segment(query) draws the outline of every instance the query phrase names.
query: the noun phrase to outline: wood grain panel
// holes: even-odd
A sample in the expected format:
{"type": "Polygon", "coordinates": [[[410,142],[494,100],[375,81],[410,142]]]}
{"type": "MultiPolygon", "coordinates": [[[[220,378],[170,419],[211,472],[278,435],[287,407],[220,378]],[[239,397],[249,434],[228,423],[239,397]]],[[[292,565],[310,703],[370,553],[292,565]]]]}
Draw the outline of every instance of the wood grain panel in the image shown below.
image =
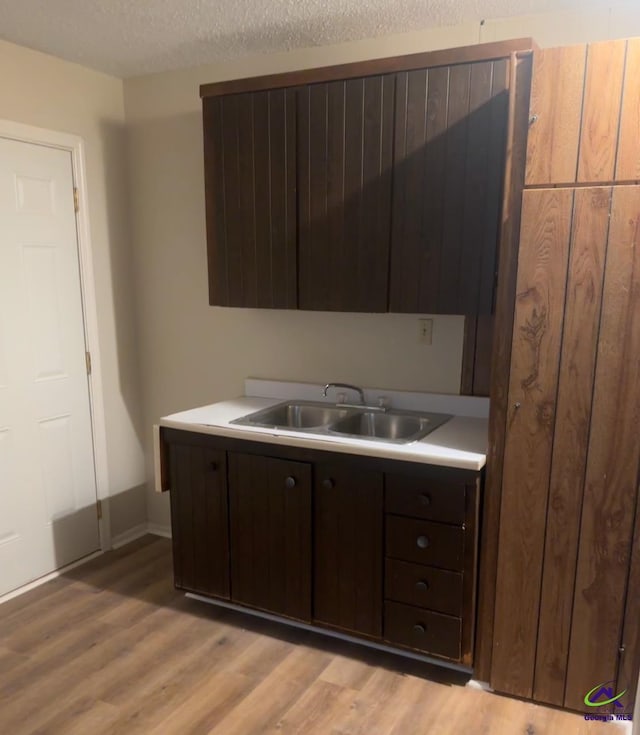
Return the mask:
{"type": "Polygon", "coordinates": [[[311,86],[300,89],[298,106],[300,173],[299,283],[299,306],[305,309],[351,311],[386,311],[390,229],[391,171],[393,140],[393,105],[395,77],[371,77],[311,86]]]}
{"type": "Polygon", "coordinates": [[[527,153],[526,185],[572,184],[576,179],[586,58],[586,45],[534,51],[533,74],[530,110],[534,120],[529,129],[527,153]]]}
{"type": "Polygon", "coordinates": [[[633,181],[640,180],[640,39],[628,39],[627,44],[627,50],[621,113],[619,138],[617,155],[616,176],[616,181],[633,181]]]}
{"type": "Polygon", "coordinates": [[[314,620],[347,630],[375,637],[382,636],[383,565],[383,474],[378,472],[319,462],[314,468],[314,620]]]}
{"type": "Polygon", "coordinates": [[[544,562],[534,686],[534,699],[559,706],[563,704],[570,631],[580,518],[591,413],[591,404],[597,347],[604,267],[611,200],[611,188],[576,189],[561,359],[549,495],[544,562]]]}
{"type": "Polygon", "coordinates": [[[295,91],[275,90],[203,100],[205,176],[210,303],[215,305],[272,308],[293,308],[297,305],[295,171],[296,162],[295,91]]]}
{"type": "Polygon", "coordinates": [[[630,567],[627,587],[622,640],[622,650],[617,679],[618,685],[623,688],[629,687],[629,692],[625,697],[624,703],[627,711],[631,711],[635,705],[637,691],[633,684],[639,680],[640,672],[640,617],[638,613],[638,601],[640,597],[640,493],[637,499],[634,523],[634,532],[630,558],[630,567]]]}
{"type": "MultiPolygon", "coordinates": [[[[465,186],[460,218],[463,224],[461,236],[460,258],[457,267],[458,272],[455,286],[449,281],[450,292],[456,296],[456,313],[478,313],[480,297],[480,275],[485,246],[484,227],[485,218],[489,205],[489,194],[493,193],[493,207],[491,213],[493,220],[493,243],[488,243],[494,255],[500,214],[497,204],[501,201],[500,188],[504,174],[504,137],[496,163],[491,156],[497,152],[491,149],[492,121],[492,93],[494,65],[490,61],[472,65],[471,70],[467,127],[467,152],[465,168],[465,186]]],[[[493,272],[488,285],[489,295],[483,299],[488,305],[487,313],[491,312],[493,283],[493,272]]],[[[504,111],[503,130],[506,123],[506,109],[504,111]]]]}
{"type": "Polygon", "coordinates": [[[583,695],[599,682],[616,679],[637,494],[640,457],[638,430],[640,423],[640,332],[637,321],[640,310],[640,186],[614,188],[604,286],[598,350],[581,527],[565,700],[565,707],[581,708],[583,695]]]}
{"type": "Polygon", "coordinates": [[[505,445],[496,593],[495,626],[491,682],[495,689],[529,698],[532,693],[547,502],[560,353],[573,197],[572,190],[538,190],[525,192],[523,199],[521,240],[512,346],[508,425],[505,445]]]}
{"type": "Polygon", "coordinates": [[[459,215],[464,209],[465,192],[467,191],[466,178],[466,164],[468,153],[468,136],[471,75],[471,65],[460,65],[450,68],[446,148],[446,166],[444,178],[440,183],[443,188],[442,216],[443,220],[440,271],[438,282],[438,310],[442,313],[456,313],[458,302],[458,281],[462,250],[462,240],[464,228],[464,218],[459,215]]]}
{"type": "Polygon", "coordinates": [[[169,444],[169,463],[171,479],[171,509],[175,583],[177,587],[200,593],[225,598],[229,598],[229,557],[228,512],[226,481],[226,456],[224,451],[185,444],[169,444]]]}
{"type": "Polygon", "coordinates": [[[309,464],[246,454],[229,453],[229,486],[231,549],[231,600],[309,622],[311,615],[311,470],[309,464]],[[292,487],[286,482],[293,479],[292,487]]]}
{"type": "Polygon", "coordinates": [[[521,203],[525,172],[532,56],[521,58],[511,57],[509,65],[509,111],[507,135],[507,152],[498,262],[499,274],[495,296],[495,316],[491,351],[490,388],[491,402],[485,487],[483,504],[478,593],[478,628],[474,658],[475,674],[480,680],[489,681],[491,674],[498,542],[502,485],[503,457],[508,406],[508,395],[511,347],[519,245],[521,203]]]}
{"type": "Polygon", "coordinates": [[[616,158],[622,89],[625,63],[626,41],[608,41],[601,43],[596,43],[588,45],[582,120],[580,139],[577,180],[580,184],[613,181],[616,158]]]}

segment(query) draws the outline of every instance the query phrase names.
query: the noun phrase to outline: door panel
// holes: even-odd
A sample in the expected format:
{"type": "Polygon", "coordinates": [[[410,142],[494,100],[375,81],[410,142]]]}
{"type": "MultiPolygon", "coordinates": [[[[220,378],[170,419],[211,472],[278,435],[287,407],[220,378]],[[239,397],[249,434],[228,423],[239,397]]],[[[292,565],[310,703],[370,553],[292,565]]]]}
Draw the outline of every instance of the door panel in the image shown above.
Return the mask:
{"type": "Polygon", "coordinates": [[[269,308],[297,308],[296,239],[296,127],[295,90],[271,90],[258,92],[207,98],[203,100],[204,151],[210,305],[269,308]]]}
{"type": "Polygon", "coordinates": [[[74,206],[71,154],[67,151],[0,138],[0,473],[2,477],[3,513],[0,522],[0,594],[99,549],[94,463],[74,206]]]}
{"type": "Polygon", "coordinates": [[[380,312],[387,310],[387,290],[391,205],[391,177],[393,137],[393,100],[395,80],[392,75],[310,85],[300,89],[298,100],[299,159],[299,305],[301,309],[380,312]]]}
{"type": "MultiPolygon", "coordinates": [[[[640,331],[637,320],[640,313],[640,186],[614,187],[602,302],[602,307],[585,482],[573,610],[565,705],[572,708],[581,708],[584,693],[600,682],[616,679],[631,551],[640,462],[638,431],[640,424],[640,331]]],[[[624,687],[633,687],[635,682],[618,682],[624,687]]]]}
{"type": "Polygon", "coordinates": [[[491,681],[495,689],[531,698],[537,630],[548,490],[554,423],[573,202],[573,190],[558,190],[525,191],[523,203],[520,253],[518,269],[509,391],[509,414],[504,456],[503,484],[498,559],[494,640],[491,681]]]}
{"type": "Polygon", "coordinates": [[[229,599],[230,594],[229,567],[229,547],[226,452],[219,450],[185,444],[171,444],[169,451],[171,512],[174,562],[174,576],[176,586],[190,591],[229,599]]]}
{"type": "Polygon", "coordinates": [[[315,466],[314,475],[315,494],[314,499],[314,620],[347,630],[375,637],[382,636],[383,564],[383,477],[381,473],[322,463],[315,466]]]}
{"type": "Polygon", "coordinates": [[[508,66],[505,60],[403,72],[398,75],[395,114],[394,177],[389,310],[395,312],[465,314],[492,313],[496,262],[496,246],[501,213],[508,110],[508,66]]]}
{"type": "Polygon", "coordinates": [[[311,620],[311,470],[309,464],[246,454],[229,453],[229,483],[231,550],[231,588],[233,601],[306,621],[311,620]]]}

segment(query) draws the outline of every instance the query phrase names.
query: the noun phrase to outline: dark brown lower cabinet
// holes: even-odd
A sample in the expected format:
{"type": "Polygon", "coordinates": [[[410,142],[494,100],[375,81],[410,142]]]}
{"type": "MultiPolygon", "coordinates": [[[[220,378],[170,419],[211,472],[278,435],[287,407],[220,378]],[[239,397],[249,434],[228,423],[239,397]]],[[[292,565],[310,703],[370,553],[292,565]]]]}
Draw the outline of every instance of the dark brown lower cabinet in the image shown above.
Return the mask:
{"type": "Polygon", "coordinates": [[[171,496],[171,514],[175,586],[193,592],[230,598],[229,569],[228,508],[227,501],[226,452],[216,449],[184,443],[170,443],[169,448],[169,457],[171,496]]]}
{"type": "Polygon", "coordinates": [[[311,620],[311,469],[310,464],[248,454],[229,453],[229,475],[232,601],[306,621],[311,620]]]}
{"type": "Polygon", "coordinates": [[[171,491],[171,503],[176,587],[214,598],[228,599],[240,606],[310,623],[318,630],[330,630],[404,650],[473,666],[477,564],[477,526],[481,473],[370,457],[341,455],[329,452],[269,445],[165,428],[161,429],[162,487],[171,491]]]}
{"type": "Polygon", "coordinates": [[[381,472],[352,469],[347,466],[321,463],[315,466],[315,496],[314,613],[314,620],[349,631],[379,638],[382,634],[383,567],[383,476],[381,472]]]}

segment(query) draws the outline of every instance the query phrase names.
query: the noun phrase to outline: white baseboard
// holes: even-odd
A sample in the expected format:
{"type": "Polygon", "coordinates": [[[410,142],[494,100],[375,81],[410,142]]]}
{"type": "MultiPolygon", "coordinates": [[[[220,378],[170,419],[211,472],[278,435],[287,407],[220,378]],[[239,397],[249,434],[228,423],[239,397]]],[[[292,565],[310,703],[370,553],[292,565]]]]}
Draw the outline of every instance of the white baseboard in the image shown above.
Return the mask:
{"type": "Polygon", "coordinates": [[[47,582],[63,575],[71,570],[92,560],[102,555],[104,551],[97,551],[43,576],[5,594],[0,597],[0,604],[4,603],[41,585],[47,582]]]}
{"type": "Polygon", "coordinates": [[[111,542],[111,548],[115,550],[147,534],[148,532],[148,524],[145,522],[133,527],[122,533],[112,537],[111,542]]]}
{"type": "Polygon", "coordinates": [[[171,527],[149,522],[147,525],[147,533],[167,538],[172,538],[171,527]]]}
{"type": "Polygon", "coordinates": [[[171,538],[171,530],[170,526],[165,526],[158,524],[145,522],[129,529],[123,533],[113,537],[111,541],[111,548],[117,549],[145,535],[150,534],[167,538],[171,538]]]}

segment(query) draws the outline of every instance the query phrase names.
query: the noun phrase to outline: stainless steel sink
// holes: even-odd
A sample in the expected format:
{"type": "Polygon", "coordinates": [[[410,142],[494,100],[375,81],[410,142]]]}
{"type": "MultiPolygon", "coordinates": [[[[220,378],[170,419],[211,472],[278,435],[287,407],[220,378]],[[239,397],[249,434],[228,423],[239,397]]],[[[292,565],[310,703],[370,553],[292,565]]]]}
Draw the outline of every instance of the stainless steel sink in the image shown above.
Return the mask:
{"type": "Polygon", "coordinates": [[[312,402],[295,401],[283,403],[251,413],[231,422],[239,425],[301,431],[313,434],[338,435],[384,442],[401,443],[409,443],[422,438],[451,418],[450,415],[435,413],[421,413],[393,410],[372,410],[368,407],[343,406],[312,402]]]}
{"type": "Polygon", "coordinates": [[[345,408],[319,403],[307,402],[294,402],[280,404],[248,415],[232,422],[237,424],[279,428],[311,429],[324,427],[348,416],[353,411],[345,408]]]}
{"type": "Polygon", "coordinates": [[[341,434],[355,437],[405,443],[415,441],[423,437],[448,420],[451,416],[442,414],[415,414],[408,412],[388,412],[382,413],[364,411],[345,418],[336,422],[328,428],[330,433],[341,434]]]}

